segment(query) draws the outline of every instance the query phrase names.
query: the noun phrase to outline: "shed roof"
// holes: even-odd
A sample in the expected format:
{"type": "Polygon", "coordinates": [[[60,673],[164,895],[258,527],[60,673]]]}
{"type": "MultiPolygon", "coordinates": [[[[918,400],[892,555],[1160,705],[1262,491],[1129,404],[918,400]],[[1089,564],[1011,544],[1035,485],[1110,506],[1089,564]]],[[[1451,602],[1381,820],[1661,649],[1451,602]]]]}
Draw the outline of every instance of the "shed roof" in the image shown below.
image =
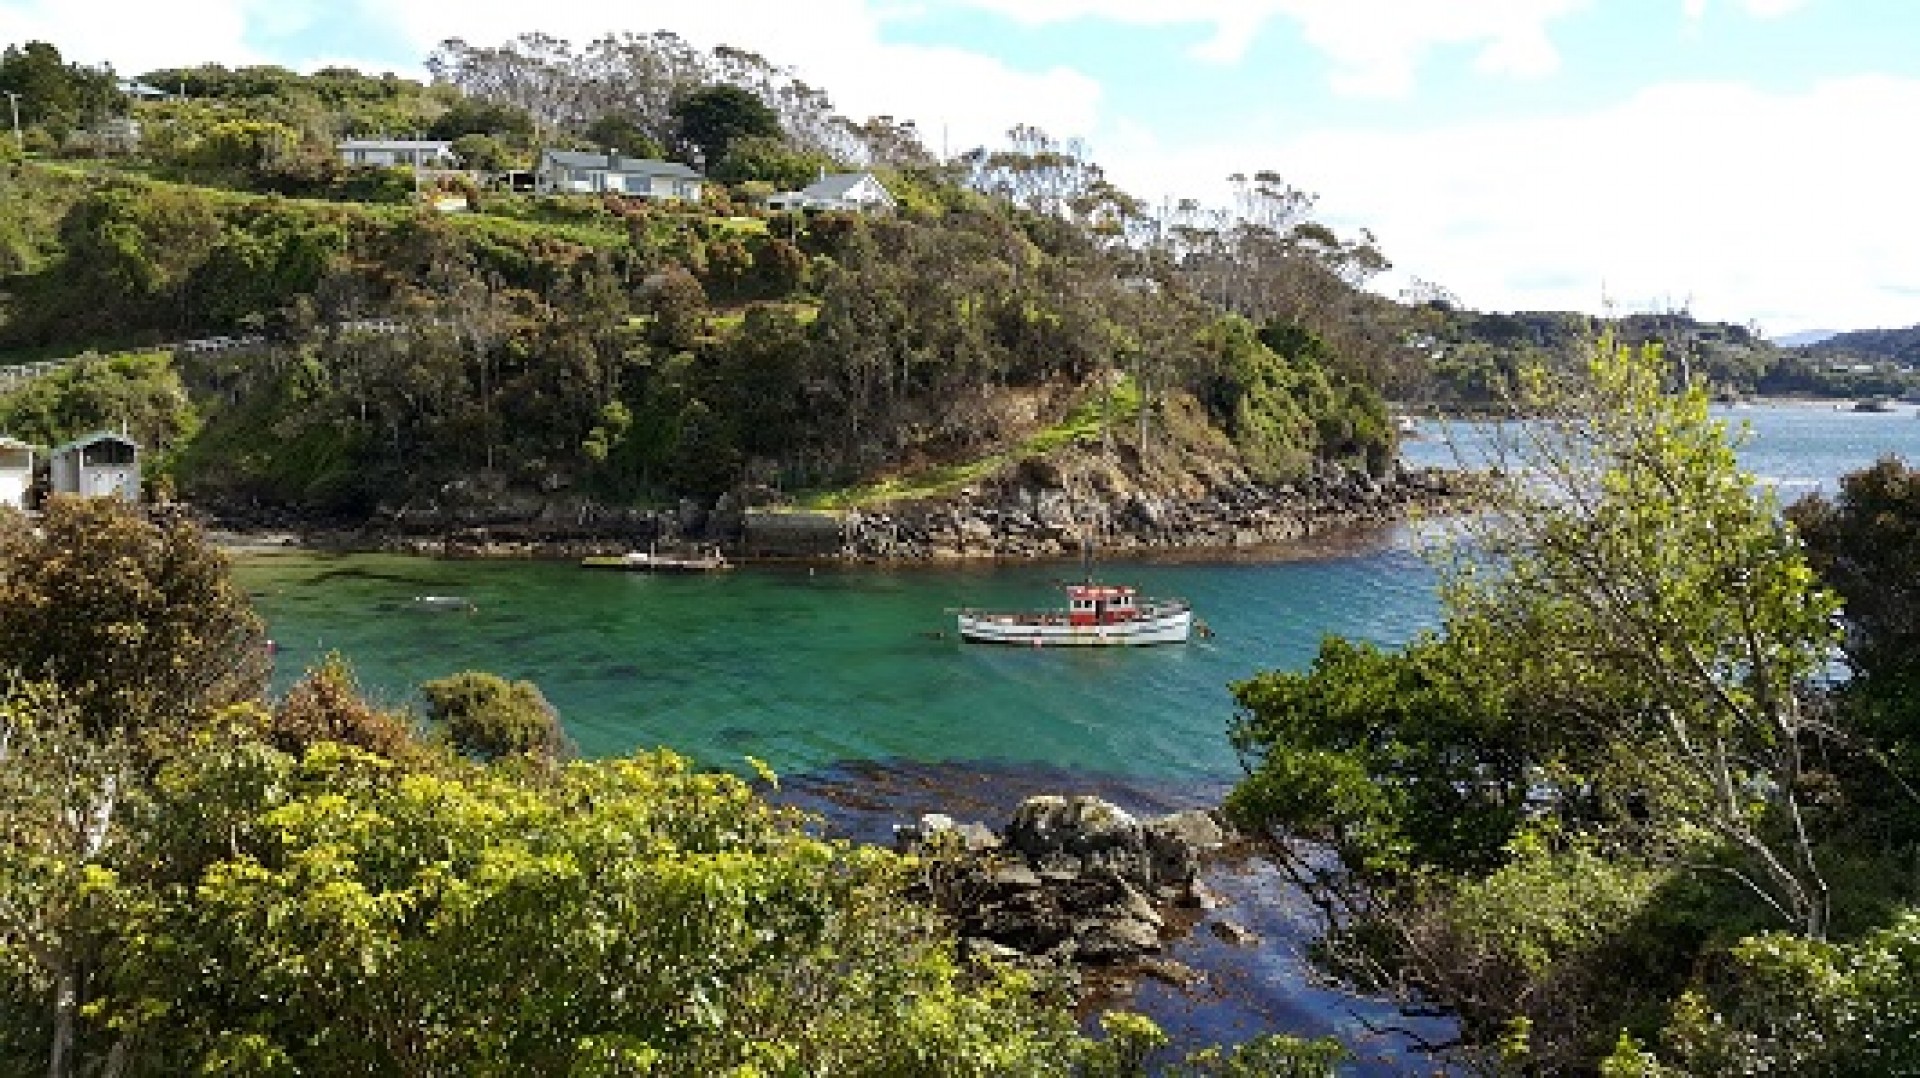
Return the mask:
{"type": "Polygon", "coordinates": [[[139,444],[130,438],[116,432],[108,431],[97,431],[72,440],[54,448],[51,453],[57,455],[76,450],[107,441],[117,441],[139,450],[139,444]]]}
{"type": "Polygon", "coordinates": [[[658,176],[679,179],[705,180],[701,173],[683,164],[653,159],[636,159],[596,152],[546,150],[543,157],[559,165],[573,169],[600,169],[627,175],[658,176]]]}

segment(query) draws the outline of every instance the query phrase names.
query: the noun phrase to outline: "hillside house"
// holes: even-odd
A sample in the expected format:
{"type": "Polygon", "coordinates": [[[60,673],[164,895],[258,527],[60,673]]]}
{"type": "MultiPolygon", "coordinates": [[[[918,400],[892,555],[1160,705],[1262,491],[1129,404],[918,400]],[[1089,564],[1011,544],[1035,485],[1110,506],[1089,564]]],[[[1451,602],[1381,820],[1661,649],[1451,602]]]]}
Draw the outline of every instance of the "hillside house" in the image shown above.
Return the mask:
{"type": "Polygon", "coordinates": [[[870,172],[823,174],[816,182],[801,190],[778,193],[768,199],[768,208],[776,210],[830,210],[864,212],[895,209],[896,201],[883,184],[870,172]]]}
{"type": "Polygon", "coordinates": [[[96,432],[55,448],[49,456],[51,492],[93,497],[115,496],[132,503],[140,502],[141,484],[138,444],[125,436],[110,432],[96,432]]]}
{"type": "Polygon", "coordinates": [[[33,480],[34,448],[28,444],[6,436],[0,436],[0,507],[10,506],[17,509],[25,509],[27,505],[27,494],[33,480]]]}
{"type": "Polygon", "coordinates": [[[659,160],[627,158],[612,152],[604,153],[545,150],[535,171],[536,190],[542,193],[613,193],[651,199],[701,200],[705,176],[686,165],[659,160]]]}
{"type": "Polygon", "coordinates": [[[339,143],[337,148],[345,164],[358,167],[410,167],[418,169],[457,169],[459,164],[449,141],[431,140],[346,139],[339,143]]]}

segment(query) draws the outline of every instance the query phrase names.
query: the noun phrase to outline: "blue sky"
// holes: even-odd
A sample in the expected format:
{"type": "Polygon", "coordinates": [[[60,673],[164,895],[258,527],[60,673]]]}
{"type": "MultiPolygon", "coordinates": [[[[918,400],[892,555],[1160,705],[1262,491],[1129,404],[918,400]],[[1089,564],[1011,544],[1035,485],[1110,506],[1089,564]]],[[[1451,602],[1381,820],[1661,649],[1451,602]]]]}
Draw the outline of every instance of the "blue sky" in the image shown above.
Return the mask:
{"type": "Polygon", "coordinates": [[[1914,207],[1913,131],[1920,126],[1920,4],[1902,0],[818,0],[724,0],[539,6],[490,0],[197,0],[165,6],[119,0],[0,0],[0,42],[51,39],[70,56],[130,71],[205,60],[282,63],[302,70],[334,62],[415,74],[434,43],[451,35],[489,44],[532,29],[579,41],[610,31],[674,30],[696,43],[751,47],[828,89],[856,119],[881,112],[918,119],[936,149],[979,146],[1019,121],[1082,140],[1121,185],[1146,198],[1192,197],[1224,202],[1226,175],[1269,168],[1318,195],[1321,215],[1343,229],[1372,228],[1397,269],[1377,286],[1391,292],[1417,279],[1441,285],[1478,308],[1615,310],[1684,303],[1701,316],[1757,323],[1768,332],[1920,323],[1920,210],[1914,207]]]}

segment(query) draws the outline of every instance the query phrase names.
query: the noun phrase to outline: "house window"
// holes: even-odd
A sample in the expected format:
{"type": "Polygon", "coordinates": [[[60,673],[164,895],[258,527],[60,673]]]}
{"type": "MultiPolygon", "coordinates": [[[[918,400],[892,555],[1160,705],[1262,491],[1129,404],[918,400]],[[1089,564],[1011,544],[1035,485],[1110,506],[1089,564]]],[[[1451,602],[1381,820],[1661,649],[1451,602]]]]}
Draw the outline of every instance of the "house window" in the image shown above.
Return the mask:
{"type": "Polygon", "coordinates": [[[87,467],[129,465],[134,463],[135,449],[129,444],[117,441],[105,441],[81,448],[82,465],[87,467]]]}

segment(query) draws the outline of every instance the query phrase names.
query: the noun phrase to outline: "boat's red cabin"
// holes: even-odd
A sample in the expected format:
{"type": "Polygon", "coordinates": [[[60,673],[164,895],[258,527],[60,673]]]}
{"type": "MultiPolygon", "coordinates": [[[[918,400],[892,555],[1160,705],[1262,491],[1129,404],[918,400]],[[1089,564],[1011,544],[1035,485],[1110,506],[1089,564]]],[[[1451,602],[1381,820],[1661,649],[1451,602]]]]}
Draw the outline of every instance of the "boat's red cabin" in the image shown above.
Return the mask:
{"type": "Polygon", "coordinates": [[[1128,586],[1096,585],[1070,585],[1067,589],[1069,601],[1069,624],[1076,626],[1114,625],[1134,621],[1138,615],[1135,601],[1136,589],[1128,586]]]}

